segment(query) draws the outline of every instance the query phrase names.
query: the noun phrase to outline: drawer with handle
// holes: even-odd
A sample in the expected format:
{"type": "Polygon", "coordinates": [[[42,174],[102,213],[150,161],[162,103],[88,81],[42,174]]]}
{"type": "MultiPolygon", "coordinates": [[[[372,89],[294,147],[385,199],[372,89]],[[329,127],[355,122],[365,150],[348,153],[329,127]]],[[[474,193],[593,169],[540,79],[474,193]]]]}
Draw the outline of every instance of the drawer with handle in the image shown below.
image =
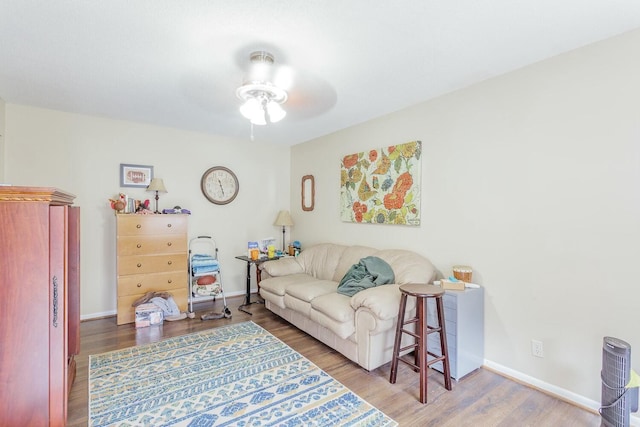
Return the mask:
{"type": "Polygon", "coordinates": [[[143,294],[150,291],[162,291],[166,290],[171,292],[172,289],[178,289],[181,291],[186,288],[187,282],[187,277],[184,272],[178,271],[173,272],[122,276],[118,278],[118,296],[138,294],[143,294]]]}
{"type": "Polygon", "coordinates": [[[187,257],[183,254],[168,254],[164,255],[134,256],[123,256],[118,258],[118,264],[117,268],[119,276],[134,274],[142,274],[162,272],[173,271],[182,271],[185,275],[187,271],[187,257]]]}
{"type": "Polygon", "coordinates": [[[117,232],[118,236],[144,235],[181,234],[186,234],[187,230],[187,215],[117,215],[117,232]]]}
{"type": "Polygon", "coordinates": [[[119,236],[117,239],[117,246],[118,256],[140,255],[187,252],[187,240],[185,236],[165,235],[159,235],[157,236],[119,236]]]}

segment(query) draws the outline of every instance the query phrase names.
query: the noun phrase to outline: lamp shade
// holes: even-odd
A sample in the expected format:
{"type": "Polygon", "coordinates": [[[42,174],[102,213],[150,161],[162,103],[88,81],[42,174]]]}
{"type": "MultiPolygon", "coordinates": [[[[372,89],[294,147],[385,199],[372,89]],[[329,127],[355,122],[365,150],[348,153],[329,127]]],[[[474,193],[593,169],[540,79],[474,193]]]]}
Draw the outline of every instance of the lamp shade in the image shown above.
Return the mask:
{"type": "Polygon", "coordinates": [[[279,226],[293,226],[293,222],[288,210],[281,210],[278,214],[278,215],[274,223],[274,225],[279,226]]]}
{"type": "Polygon", "coordinates": [[[160,178],[153,178],[147,188],[147,191],[156,191],[166,193],[167,191],[164,184],[162,179],[160,178]]]}

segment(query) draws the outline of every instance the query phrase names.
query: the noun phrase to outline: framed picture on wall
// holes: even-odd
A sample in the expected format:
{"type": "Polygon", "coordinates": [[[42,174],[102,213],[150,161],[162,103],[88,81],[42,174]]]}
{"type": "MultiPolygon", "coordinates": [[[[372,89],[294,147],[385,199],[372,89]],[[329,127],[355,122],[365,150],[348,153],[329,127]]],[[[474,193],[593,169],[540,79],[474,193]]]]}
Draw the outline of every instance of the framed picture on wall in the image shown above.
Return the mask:
{"type": "Polygon", "coordinates": [[[120,187],[142,187],[146,188],[150,183],[153,178],[153,166],[128,164],[120,164],[120,187]]]}
{"type": "Polygon", "coordinates": [[[420,201],[421,165],[422,150],[420,140],[389,146],[344,156],[341,162],[341,208],[340,213],[342,221],[358,223],[385,224],[419,226],[421,213],[420,201]]]}

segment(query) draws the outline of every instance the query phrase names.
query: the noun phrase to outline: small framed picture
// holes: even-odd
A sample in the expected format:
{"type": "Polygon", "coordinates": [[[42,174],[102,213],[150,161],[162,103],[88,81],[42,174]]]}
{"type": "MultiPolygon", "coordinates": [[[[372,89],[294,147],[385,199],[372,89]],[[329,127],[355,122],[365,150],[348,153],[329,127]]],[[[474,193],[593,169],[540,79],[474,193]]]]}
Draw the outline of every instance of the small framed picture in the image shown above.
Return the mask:
{"type": "Polygon", "coordinates": [[[128,164],[120,164],[120,187],[147,187],[153,178],[153,166],[128,164]]]}

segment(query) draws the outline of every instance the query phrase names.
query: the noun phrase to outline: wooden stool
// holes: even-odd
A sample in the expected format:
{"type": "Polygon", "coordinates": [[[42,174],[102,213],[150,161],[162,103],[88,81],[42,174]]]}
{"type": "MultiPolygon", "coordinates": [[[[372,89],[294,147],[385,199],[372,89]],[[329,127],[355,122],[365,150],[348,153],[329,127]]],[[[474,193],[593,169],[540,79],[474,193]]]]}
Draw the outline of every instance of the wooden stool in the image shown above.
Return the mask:
{"type": "Polygon", "coordinates": [[[445,386],[447,390],[452,390],[445,326],[443,300],[444,290],[437,286],[424,284],[407,284],[399,287],[401,296],[391,368],[390,383],[395,384],[397,375],[398,361],[402,361],[420,373],[420,403],[427,403],[427,370],[430,365],[442,361],[443,365],[445,386]],[[427,324],[427,298],[435,298],[438,326],[431,326],[427,324]],[[438,333],[440,339],[441,357],[427,350],[427,338],[430,333],[438,333]],[[416,317],[404,320],[408,296],[416,297],[416,317]],[[401,347],[402,333],[409,334],[415,338],[414,344],[401,347]],[[401,357],[401,353],[413,347],[415,358],[414,363],[401,357]],[[416,324],[415,333],[403,327],[410,324],[416,324]],[[428,360],[430,355],[433,360],[428,360]]]}

